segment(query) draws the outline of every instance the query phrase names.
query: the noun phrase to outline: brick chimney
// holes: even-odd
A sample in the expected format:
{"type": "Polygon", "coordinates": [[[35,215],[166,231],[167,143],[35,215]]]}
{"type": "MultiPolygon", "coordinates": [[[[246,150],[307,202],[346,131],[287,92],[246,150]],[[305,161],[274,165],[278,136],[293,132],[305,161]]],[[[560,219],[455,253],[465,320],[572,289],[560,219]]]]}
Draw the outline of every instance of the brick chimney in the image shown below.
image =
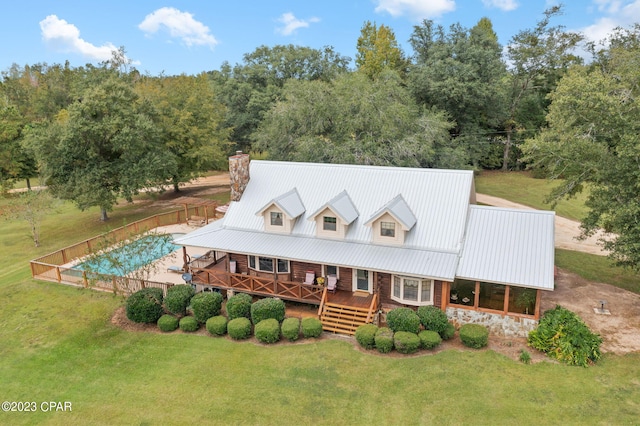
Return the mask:
{"type": "Polygon", "coordinates": [[[250,179],[249,169],[250,161],[249,154],[243,154],[242,151],[236,151],[236,154],[230,157],[229,158],[230,186],[231,184],[231,201],[239,201],[250,179]]]}

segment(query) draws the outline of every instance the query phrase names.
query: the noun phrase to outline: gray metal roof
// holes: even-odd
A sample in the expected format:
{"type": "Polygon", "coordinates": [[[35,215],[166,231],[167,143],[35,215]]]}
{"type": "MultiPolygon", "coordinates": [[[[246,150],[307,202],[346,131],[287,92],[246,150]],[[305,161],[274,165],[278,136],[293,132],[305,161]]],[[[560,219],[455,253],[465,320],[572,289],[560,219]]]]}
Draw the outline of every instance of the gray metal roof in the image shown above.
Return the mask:
{"type": "Polygon", "coordinates": [[[411,209],[407,204],[402,195],[399,194],[373,214],[369,220],[364,224],[369,225],[385,213],[391,214],[394,218],[400,222],[404,230],[410,230],[415,224],[417,220],[411,209]]]}
{"type": "Polygon", "coordinates": [[[213,227],[213,224],[174,240],[177,244],[189,246],[212,248],[223,251],[253,255],[267,255],[271,257],[370,270],[393,273],[399,273],[450,281],[454,279],[458,258],[457,253],[423,250],[358,243],[350,243],[344,241],[293,236],[213,227]]]}
{"type": "Polygon", "coordinates": [[[297,218],[305,212],[305,207],[295,187],[293,189],[271,200],[256,213],[256,215],[260,215],[267,209],[274,204],[284,212],[291,219],[297,218]]]}
{"type": "Polygon", "coordinates": [[[466,237],[457,272],[457,276],[461,278],[550,290],[554,289],[554,225],[555,213],[551,211],[521,210],[470,205],[466,237]]]}
{"type": "Polygon", "coordinates": [[[330,200],[319,208],[309,216],[309,220],[314,220],[316,216],[329,207],[336,215],[338,215],[343,222],[348,225],[358,218],[359,214],[353,202],[346,191],[342,191],[342,192],[330,200]]]}

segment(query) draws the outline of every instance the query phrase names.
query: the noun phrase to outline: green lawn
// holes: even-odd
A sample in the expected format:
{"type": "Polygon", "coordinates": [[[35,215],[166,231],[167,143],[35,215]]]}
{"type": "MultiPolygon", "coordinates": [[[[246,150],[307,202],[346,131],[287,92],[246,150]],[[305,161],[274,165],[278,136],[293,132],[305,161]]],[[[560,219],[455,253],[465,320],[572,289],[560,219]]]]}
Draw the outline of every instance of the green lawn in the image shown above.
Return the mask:
{"type": "Polygon", "coordinates": [[[122,204],[111,214],[112,220],[107,226],[97,221],[99,211],[79,212],[67,204],[48,217],[42,228],[43,248],[32,248],[26,225],[15,221],[0,221],[0,307],[0,398],[4,401],[47,401],[72,402],[72,412],[0,413],[0,424],[306,424],[625,424],[635,424],[640,416],[640,354],[625,356],[606,356],[598,365],[586,369],[551,363],[524,365],[490,351],[447,351],[434,355],[408,356],[383,356],[358,350],[349,338],[325,339],[317,342],[266,346],[201,335],[140,333],[123,331],[111,324],[110,317],[123,300],[110,294],[31,280],[28,264],[29,259],[159,211],[143,200],[134,205],[122,204]]]}
{"type": "MultiPolygon", "coordinates": [[[[544,179],[532,179],[529,172],[510,172],[506,173],[497,171],[483,171],[475,178],[476,192],[506,199],[538,209],[545,210],[552,210],[551,204],[545,202],[551,190],[558,184],[544,179]]],[[[586,215],[587,210],[584,204],[587,194],[584,192],[573,199],[559,201],[554,209],[558,215],[575,220],[580,220],[586,215]]]]}

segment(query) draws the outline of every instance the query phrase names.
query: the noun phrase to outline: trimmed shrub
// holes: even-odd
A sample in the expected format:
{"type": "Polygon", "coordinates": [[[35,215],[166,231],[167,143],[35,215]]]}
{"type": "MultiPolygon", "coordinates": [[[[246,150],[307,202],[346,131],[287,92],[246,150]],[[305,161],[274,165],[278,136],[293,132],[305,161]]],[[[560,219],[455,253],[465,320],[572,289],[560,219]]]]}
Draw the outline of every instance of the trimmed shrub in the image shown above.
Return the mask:
{"type": "Polygon", "coordinates": [[[366,349],[371,349],[375,348],[375,335],[378,330],[378,326],[371,324],[363,324],[356,329],[355,333],[355,337],[360,346],[366,349]]]}
{"type": "Polygon", "coordinates": [[[163,300],[163,294],[162,289],[156,288],[144,288],[134,293],[127,298],[125,309],[127,318],[137,323],[156,323],[163,314],[162,302],[163,300]]]}
{"type": "Polygon", "coordinates": [[[217,292],[201,292],[192,297],[191,302],[191,307],[194,317],[201,323],[205,323],[210,318],[220,314],[223,298],[221,294],[217,292]]]}
{"type": "Polygon", "coordinates": [[[528,345],[543,352],[549,356],[570,365],[577,365],[585,367],[596,362],[600,359],[601,355],[600,347],[602,340],[600,336],[591,332],[584,322],[574,313],[560,306],[545,312],[541,318],[537,328],[529,333],[528,340],[528,345]]]}
{"type": "Polygon", "coordinates": [[[268,318],[261,321],[256,325],[255,324],[254,334],[257,340],[263,343],[269,344],[277,342],[280,340],[280,324],[277,319],[272,318],[268,318]]]}
{"type": "Polygon", "coordinates": [[[300,320],[297,318],[286,318],[282,323],[281,330],[282,336],[288,340],[292,342],[298,340],[300,333],[300,320]]]}
{"type": "Polygon", "coordinates": [[[394,344],[397,351],[404,354],[409,354],[417,352],[421,345],[421,341],[417,334],[409,332],[403,331],[399,331],[394,334],[394,344]]]}
{"type": "Polygon", "coordinates": [[[206,322],[206,328],[209,333],[215,336],[221,336],[227,333],[227,319],[223,316],[219,315],[209,318],[206,322]]]}
{"type": "Polygon", "coordinates": [[[446,313],[437,307],[431,305],[429,306],[422,306],[417,309],[417,314],[420,319],[421,324],[424,326],[425,330],[431,330],[437,332],[441,336],[444,334],[449,323],[446,313]]]}
{"type": "Polygon", "coordinates": [[[249,319],[245,317],[239,317],[229,321],[227,325],[227,331],[230,337],[235,340],[240,340],[249,338],[251,335],[251,323],[249,319]]]}
{"type": "Polygon", "coordinates": [[[460,337],[463,344],[468,347],[478,349],[484,347],[488,344],[488,330],[486,327],[479,324],[465,324],[460,327],[459,333],[460,337]]]}
{"type": "Polygon", "coordinates": [[[197,320],[192,316],[184,316],[186,317],[182,317],[179,321],[179,326],[182,331],[187,332],[194,332],[198,330],[199,326],[199,324],[197,320]]]}
{"type": "Polygon", "coordinates": [[[322,333],[322,324],[320,320],[312,317],[307,317],[309,318],[304,318],[301,322],[302,335],[306,338],[315,338],[319,337],[322,333]]]}
{"type": "Polygon", "coordinates": [[[409,308],[405,307],[399,307],[391,310],[387,315],[386,320],[388,327],[392,329],[395,332],[404,331],[416,334],[419,332],[420,326],[420,319],[416,313],[416,312],[409,308]]]}
{"type": "Polygon", "coordinates": [[[177,329],[179,325],[179,319],[171,315],[165,314],[160,317],[157,322],[158,327],[161,331],[165,332],[169,332],[173,331],[177,329]]]}
{"type": "Polygon", "coordinates": [[[184,284],[180,284],[168,288],[167,295],[164,300],[165,307],[168,312],[177,315],[186,315],[186,310],[192,297],[195,295],[195,290],[190,285],[184,284]]]}
{"type": "Polygon", "coordinates": [[[250,313],[252,301],[252,297],[250,295],[243,293],[238,293],[228,298],[226,305],[227,316],[230,321],[234,319],[243,317],[250,318],[250,313]]]}
{"type": "Polygon", "coordinates": [[[446,327],[444,332],[441,336],[443,340],[448,340],[454,337],[456,331],[455,327],[452,323],[448,323],[447,327],[446,327]]]}
{"type": "Polygon", "coordinates": [[[388,353],[392,351],[394,347],[394,333],[390,328],[386,327],[380,327],[377,331],[375,335],[375,345],[377,349],[380,353],[388,353]]]}
{"type": "Polygon", "coordinates": [[[253,324],[255,325],[266,319],[275,319],[279,322],[283,321],[285,317],[285,304],[280,298],[264,298],[252,303],[250,311],[253,324]]]}
{"type": "Polygon", "coordinates": [[[418,335],[421,343],[421,347],[427,349],[432,349],[436,347],[441,344],[442,340],[441,336],[436,331],[432,330],[422,330],[418,335]]]}

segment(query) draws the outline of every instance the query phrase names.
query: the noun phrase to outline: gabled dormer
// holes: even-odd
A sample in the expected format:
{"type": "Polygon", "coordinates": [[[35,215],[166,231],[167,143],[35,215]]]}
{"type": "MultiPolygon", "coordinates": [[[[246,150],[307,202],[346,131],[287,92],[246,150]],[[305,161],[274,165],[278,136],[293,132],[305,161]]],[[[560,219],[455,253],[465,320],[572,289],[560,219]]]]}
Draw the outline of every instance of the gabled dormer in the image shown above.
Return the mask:
{"type": "Polygon", "coordinates": [[[316,222],[316,237],[344,239],[350,224],[358,218],[359,214],[352,201],[345,190],[322,206],[311,215],[308,220],[316,222]]]}
{"type": "Polygon", "coordinates": [[[290,234],[297,218],[305,212],[305,208],[296,189],[295,188],[270,201],[261,209],[255,215],[262,216],[264,220],[264,230],[269,232],[290,234]]]}
{"type": "Polygon", "coordinates": [[[412,229],[416,222],[416,218],[403,197],[399,194],[372,215],[364,226],[372,226],[372,239],[374,243],[390,245],[403,245],[406,233],[412,229]]]}

